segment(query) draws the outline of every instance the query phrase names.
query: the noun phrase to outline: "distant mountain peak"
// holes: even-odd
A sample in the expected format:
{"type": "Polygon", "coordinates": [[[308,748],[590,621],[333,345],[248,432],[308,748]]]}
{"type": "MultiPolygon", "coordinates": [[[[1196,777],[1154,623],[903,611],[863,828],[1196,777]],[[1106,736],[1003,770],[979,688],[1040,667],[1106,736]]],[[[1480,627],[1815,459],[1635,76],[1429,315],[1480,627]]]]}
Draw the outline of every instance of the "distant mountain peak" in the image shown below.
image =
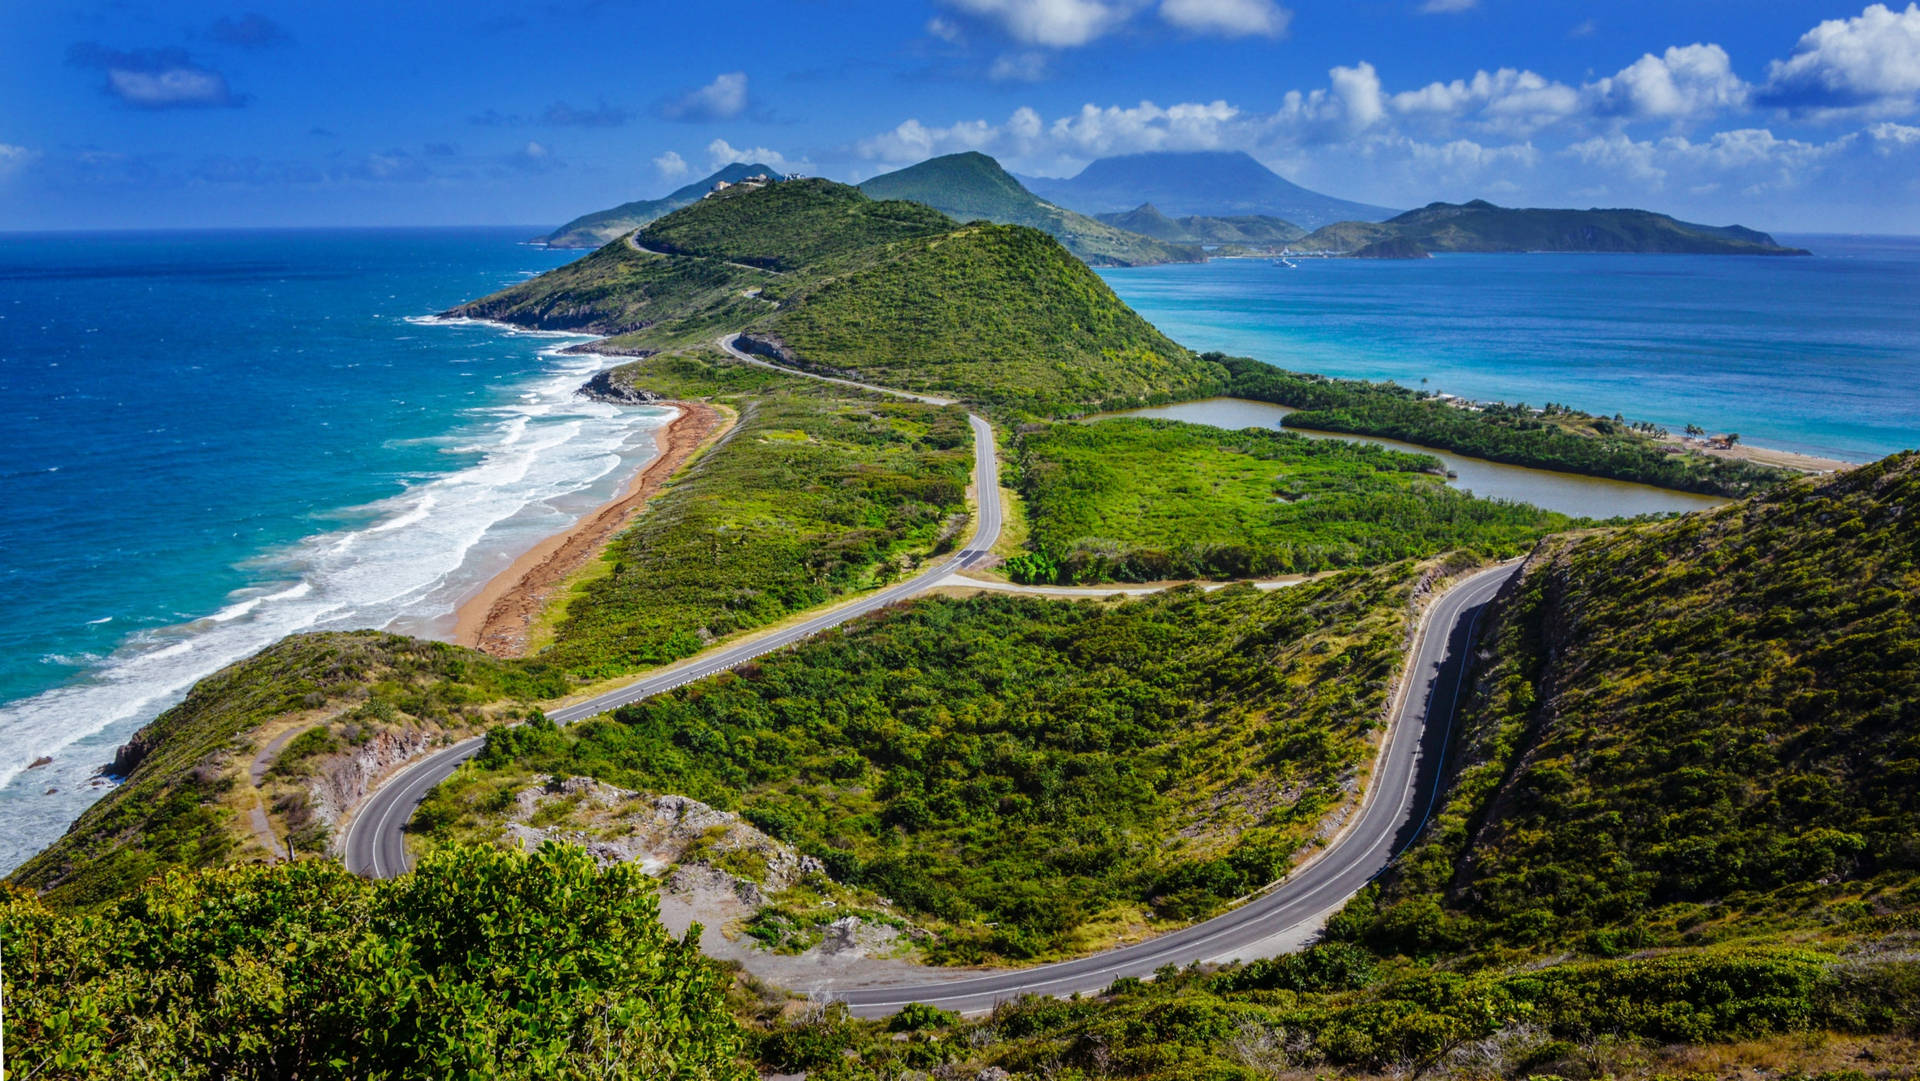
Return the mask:
{"type": "Polygon", "coordinates": [[[1152,151],[1097,159],[1072,178],[1021,177],[1031,191],[1060,205],[1092,215],[1119,213],[1149,202],[1159,213],[1176,217],[1228,217],[1258,215],[1279,218],[1311,229],[1338,220],[1383,220],[1396,211],[1345,200],[1300,187],[1276,173],[1242,150],[1152,151]]]}

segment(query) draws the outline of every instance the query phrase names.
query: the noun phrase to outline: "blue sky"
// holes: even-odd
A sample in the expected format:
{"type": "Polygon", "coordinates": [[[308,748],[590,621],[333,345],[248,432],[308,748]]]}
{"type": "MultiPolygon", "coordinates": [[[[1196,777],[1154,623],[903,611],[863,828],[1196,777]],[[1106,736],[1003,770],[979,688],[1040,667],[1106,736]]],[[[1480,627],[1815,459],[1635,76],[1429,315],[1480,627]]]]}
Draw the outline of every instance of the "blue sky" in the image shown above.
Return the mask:
{"type": "Polygon", "coordinates": [[[431,3],[127,3],[12,5],[0,17],[0,229],[320,225],[550,224],[627,199],[659,194],[738,157],[851,181],[937,153],[981,148],[1019,172],[1067,176],[1094,157],[1147,149],[1243,148],[1297,182],[1337,195],[1392,207],[1480,197],[1517,205],[1632,205],[1780,231],[1920,232],[1920,6],[1791,0],[1616,0],[1606,3],[1499,0],[945,0],[664,3],[606,0],[431,3]]]}

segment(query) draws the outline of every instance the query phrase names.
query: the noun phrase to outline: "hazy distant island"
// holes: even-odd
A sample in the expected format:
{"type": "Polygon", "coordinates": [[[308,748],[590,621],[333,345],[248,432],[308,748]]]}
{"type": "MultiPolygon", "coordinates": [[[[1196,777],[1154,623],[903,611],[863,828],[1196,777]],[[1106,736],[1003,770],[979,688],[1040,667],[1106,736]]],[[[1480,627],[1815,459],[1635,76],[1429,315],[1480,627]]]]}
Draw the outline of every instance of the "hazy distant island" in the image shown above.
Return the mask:
{"type": "Polygon", "coordinates": [[[1294,252],[1346,253],[1374,258],[1417,258],[1427,253],[1573,252],[1761,255],[1808,255],[1805,249],[1781,246],[1769,234],[1737,225],[1720,227],[1682,221],[1664,214],[1634,209],[1521,209],[1500,207],[1482,199],[1460,204],[1437,202],[1381,222],[1347,221],[1328,225],[1288,244],[1294,252]]]}

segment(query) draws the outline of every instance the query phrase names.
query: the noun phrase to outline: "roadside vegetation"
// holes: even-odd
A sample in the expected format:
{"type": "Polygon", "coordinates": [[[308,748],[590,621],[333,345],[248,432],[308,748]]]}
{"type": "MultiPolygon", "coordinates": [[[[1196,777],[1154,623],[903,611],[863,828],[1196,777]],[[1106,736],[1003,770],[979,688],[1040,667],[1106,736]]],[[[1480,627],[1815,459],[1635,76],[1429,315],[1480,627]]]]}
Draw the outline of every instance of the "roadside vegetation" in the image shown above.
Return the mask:
{"type": "Polygon", "coordinates": [[[1665,444],[1643,427],[1558,406],[1537,413],[1523,405],[1463,408],[1429,394],[1389,383],[1369,383],[1287,371],[1250,359],[1210,353],[1203,357],[1228,371],[1231,396],[1274,403],[1299,410],[1283,419],[1285,426],[1389,438],[1509,464],[1583,474],[1705,494],[1741,497],[1796,476],[1793,472],[1736,459],[1714,457],[1665,444]]]}
{"type": "Polygon", "coordinates": [[[734,431],[678,479],[601,557],[611,570],[588,581],[569,601],[540,660],[585,679],[602,678],[687,657],[716,640],[909,574],[924,560],[949,550],[964,537],[973,440],[963,412],[859,392],[701,355],[650,357],[622,371],[622,380],[672,397],[708,397],[740,414],[734,431]]]}
{"type": "MultiPolygon", "coordinates": [[[[1072,602],[1004,595],[921,599],[720,676],[564,729],[496,731],[484,756],[444,787],[446,804],[460,806],[462,784],[505,790],[486,774],[586,776],[637,791],[681,794],[742,815],[772,836],[821,861],[834,881],[889,898],[899,912],[939,931],[930,955],[946,963],[1045,958],[1091,948],[1102,934],[1193,920],[1279,877],[1368,762],[1400,661],[1418,568],[1403,564],[1270,592],[1243,586],[1212,593],[1190,589],[1124,602],[1072,602]]],[[[842,914],[804,911],[780,914],[801,927],[842,914]]]]}
{"type": "MultiPolygon", "coordinates": [[[[260,725],[304,714],[327,735],[294,740],[281,752],[282,776],[293,773],[322,741],[358,746],[390,733],[434,733],[480,727],[507,708],[563,694],[567,682],[545,665],[500,661],[460,647],[378,632],[298,634],[197,683],[184,700],[141,730],[121,755],[122,783],[83,812],[70,831],[9,875],[8,882],[44,891],[48,902],[81,906],[126,896],[166,867],[214,867],[245,852],[246,826],[235,798],[252,792],[248,769],[260,725]]],[[[303,794],[291,786],[275,815],[309,852],[323,848],[328,836],[303,794]]]]}
{"type": "Polygon", "coordinates": [[[1559,541],[1539,552],[1492,632],[1496,655],[1467,706],[1460,753],[1466,764],[1425,845],[1410,853],[1365,937],[1383,951],[1477,953],[1491,960],[1558,949],[1603,955],[1800,929],[1816,936],[1891,913],[1920,911],[1920,545],[1920,457],[1909,453],[1817,483],[1807,480],[1711,514],[1559,541]]]}
{"type": "Polygon", "coordinates": [[[582,850],[554,845],[531,855],[495,848],[453,849],[426,860],[408,877],[372,883],[325,861],[170,873],[96,913],[59,914],[20,890],[0,892],[0,962],[6,973],[7,1076],[53,1080],[109,1078],[595,1078],[661,1081],[749,1081],[740,1028],[726,1008],[727,980],[689,941],[675,941],[661,926],[652,882],[632,866],[598,868],[582,850]]]}
{"type": "Polygon", "coordinates": [[[1256,429],[1232,431],[1173,421],[1114,417],[1084,424],[1057,424],[1026,431],[1018,441],[1019,481],[1036,556],[1009,564],[1009,573],[1022,580],[1081,582],[1283,576],[1432,556],[1446,550],[1471,549],[1497,558],[1518,555],[1540,537],[1571,525],[1569,518],[1522,504],[1479,499],[1445,486],[1437,459],[1379,447],[1256,429]]]}

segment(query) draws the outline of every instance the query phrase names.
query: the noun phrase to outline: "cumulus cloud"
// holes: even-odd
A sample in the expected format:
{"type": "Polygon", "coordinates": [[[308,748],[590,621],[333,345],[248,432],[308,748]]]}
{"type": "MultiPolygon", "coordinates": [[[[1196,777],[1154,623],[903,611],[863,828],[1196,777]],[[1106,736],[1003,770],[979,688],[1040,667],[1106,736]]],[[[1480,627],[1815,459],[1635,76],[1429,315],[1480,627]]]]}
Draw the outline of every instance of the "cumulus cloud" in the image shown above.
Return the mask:
{"type": "Polygon", "coordinates": [[[1028,45],[1062,48],[1084,45],[1116,29],[1132,16],[1138,5],[1128,0],[945,0],[949,7],[993,24],[1015,40],[1028,45]]]}
{"type": "Polygon", "coordinates": [[[1419,89],[1392,94],[1392,109],[1401,116],[1444,120],[1471,116],[1490,130],[1523,135],[1578,114],[1583,106],[1580,90],[1530,71],[1504,68],[1492,73],[1481,70],[1468,79],[1432,83],[1419,89]]]}
{"type": "Polygon", "coordinates": [[[1161,0],[1160,15],[1168,23],[1192,32],[1234,37],[1249,36],[1277,37],[1285,33],[1293,13],[1270,0],[1161,0]]]}
{"type": "Polygon", "coordinates": [[[784,174],[812,172],[811,164],[804,158],[795,159],[789,158],[777,150],[765,147],[737,148],[724,139],[716,138],[709,143],[707,149],[709,157],[710,169],[716,171],[729,163],[738,162],[745,164],[764,164],[784,174]]]}
{"type": "Polygon", "coordinates": [[[743,113],[748,107],[748,76],[742,70],[718,75],[712,82],[671,99],[660,106],[660,115],[667,119],[688,122],[704,122],[731,119],[743,113]]]}
{"type": "Polygon", "coordinates": [[[1759,99],[1764,104],[1802,111],[1866,111],[1892,113],[1913,111],[1920,96],[1920,4],[1911,3],[1901,12],[1877,3],[1866,8],[1859,17],[1824,21],[1801,37],[1789,59],[1773,61],[1759,99]]]}
{"type": "Polygon", "coordinates": [[[653,158],[652,163],[662,178],[670,180],[685,176],[689,170],[687,162],[675,151],[669,150],[653,158]]]}
{"type": "Polygon", "coordinates": [[[1745,105],[1750,89],[1732,70],[1730,56],[1716,44],[1695,44],[1668,48],[1662,56],[1647,54],[1614,76],[1598,80],[1587,88],[1598,112],[1641,119],[1686,119],[1706,116],[1745,105]]]}
{"type": "Polygon", "coordinates": [[[209,107],[236,107],[246,104],[246,97],[234,93],[222,73],[196,63],[185,51],[173,48],[124,51],[110,49],[93,42],[77,42],[68,49],[68,61],[72,66],[101,70],[105,77],[104,89],[128,105],[145,109],[209,107]]]}
{"type": "Polygon", "coordinates": [[[248,49],[262,49],[287,43],[292,39],[284,28],[273,20],[256,12],[249,12],[238,16],[224,16],[216,20],[209,30],[209,37],[220,43],[248,49]]]}

